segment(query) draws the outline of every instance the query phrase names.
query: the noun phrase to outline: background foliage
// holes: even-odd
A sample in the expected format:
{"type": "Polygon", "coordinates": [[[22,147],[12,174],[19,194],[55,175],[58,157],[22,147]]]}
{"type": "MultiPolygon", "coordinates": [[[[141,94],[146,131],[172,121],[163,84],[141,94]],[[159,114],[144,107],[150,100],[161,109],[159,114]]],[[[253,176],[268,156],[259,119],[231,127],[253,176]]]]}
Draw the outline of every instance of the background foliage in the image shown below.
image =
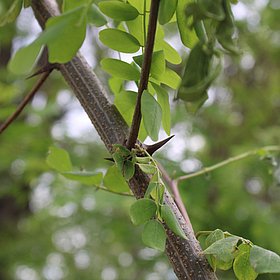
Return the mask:
{"type": "MultiPolygon", "coordinates": [[[[103,171],[109,166],[104,159],[108,154],[80,108],[80,106],[62,81],[58,73],[54,73],[19,119],[1,136],[0,163],[0,279],[142,279],[171,279],[175,278],[165,257],[157,252],[143,246],[140,235],[141,228],[135,227],[129,221],[128,210],[134,199],[127,197],[122,197],[99,191],[92,187],[76,184],[52,172],[45,161],[49,146],[56,145],[69,151],[73,163],[77,170],[81,168],[94,171],[103,171]]],[[[172,102],[172,132],[176,137],[157,157],[175,177],[218,162],[236,154],[261,146],[280,143],[279,125],[280,89],[278,63],[280,56],[278,12],[280,7],[277,0],[265,1],[242,0],[234,9],[238,20],[239,45],[243,51],[240,57],[233,58],[226,55],[223,64],[225,70],[210,90],[210,98],[196,116],[188,114],[181,102],[172,102]]],[[[195,231],[220,228],[249,239],[256,244],[279,253],[280,176],[279,157],[273,155],[264,159],[252,158],[238,162],[209,174],[182,182],[180,186],[181,193],[191,218],[195,231]]],[[[6,68],[7,62],[13,50],[30,41],[39,30],[35,23],[30,25],[31,10],[26,10],[16,23],[0,28],[0,121],[4,120],[14,110],[17,103],[33,84],[35,80],[25,80],[11,74],[6,68]]],[[[107,76],[100,67],[99,62],[108,52],[98,40],[96,27],[88,29],[88,38],[82,49],[104,83],[107,84],[107,76]]],[[[170,42],[176,47],[175,25],[166,26],[170,42]]],[[[11,1],[1,1],[0,12],[4,14],[11,1]]],[[[235,279],[232,273],[221,273],[218,279],[235,279]]],[[[180,75],[184,64],[174,68],[180,75]]],[[[179,49],[183,57],[187,56],[187,49],[179,49]]],[[[267,279],[271,276],[260,276],[259,279],[267,279]]],[[[170,92],[170,101],[175,94],[170,92]]]]}

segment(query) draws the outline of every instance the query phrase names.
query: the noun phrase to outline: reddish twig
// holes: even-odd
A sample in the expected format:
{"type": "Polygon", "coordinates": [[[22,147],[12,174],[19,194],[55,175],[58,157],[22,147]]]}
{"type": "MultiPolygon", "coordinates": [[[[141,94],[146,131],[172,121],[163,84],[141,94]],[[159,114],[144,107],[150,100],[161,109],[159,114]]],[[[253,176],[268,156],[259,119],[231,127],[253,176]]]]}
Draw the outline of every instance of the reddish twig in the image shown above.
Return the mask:
{"type": "Polygon", "coordinates": [[[159,6],[160,0],[152,0],[151,2],[149,22],[148,29],[147,39],[145,47],[144,57],[141,72],[140,82],[139,83],[137,99],[129,135],[126,145],[128,149],[132,149],[136,143],[139,131],[142,116],[141,113],[141,99],[143,91],[147,88],[149,77],[152,59],[156,30],[159,6]]]}
{"type": "Polygon", "coordinates": [[[192,225],[183,202],[181,198],[180,191],[179,193],[178,185],[176,180],[172,180],[165,169],[164,168],[160,163],[157,163],[158,167],[161,172],[163,178],[166,183],[169,187],[173,195],[174,200],[177,206],[185,220],[188,226],[188,228],[192,230],[193,231],[192,225]]]}
{"type": "Polygon", "coordinates": [[[2,134],[13,122],[20,114],[28,103],[29,103],[40,88],[46,80],[54,68],[52,67],[45,72],[43,74],[39,80],[35,85],[32,90],[28,93],[18,106],[15,111],[0,127],[0,134],[2,134]]]}

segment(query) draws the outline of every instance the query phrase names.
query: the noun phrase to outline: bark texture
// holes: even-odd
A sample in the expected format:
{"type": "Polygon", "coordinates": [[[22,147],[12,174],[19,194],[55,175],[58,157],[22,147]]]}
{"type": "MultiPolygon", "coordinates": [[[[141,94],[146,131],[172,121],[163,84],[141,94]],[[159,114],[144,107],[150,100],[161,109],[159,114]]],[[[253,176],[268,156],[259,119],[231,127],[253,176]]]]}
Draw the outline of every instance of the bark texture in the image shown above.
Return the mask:
{"type": "MultiPolygon", "coordinates": [[[[112,145],[118,143],[123,144],[128,135],[128,128],[122,117],[114,105],[109,102],[107,95],[99,80],[93,72],[83,57],[78,53],[69,63],[59,65],[59,69],[67,83],[71,88],[85,110],[108,150],[111,151],[112,145]]],[[[165,196],[165,203],[169,205],[172,209],[188,238],[189,239],[185,240],[177,236],[165,226],[167,234],[167,240],[166,253],[176,274],[179,279],[217,279],[204,256],[190,224],[186,223],[176,205],[170,194],[166,191],[165,196]]],[[[32,8],[39,23],[44,28],[46,22],[49,17],[59,15],[59,11],[55,0],[32,0],[32,8]]],[[[149,181],[149,177],[140,170],[136,168],[135,176],[129,182],[130,187],[136,198],[143,197],[149,181]]]]}

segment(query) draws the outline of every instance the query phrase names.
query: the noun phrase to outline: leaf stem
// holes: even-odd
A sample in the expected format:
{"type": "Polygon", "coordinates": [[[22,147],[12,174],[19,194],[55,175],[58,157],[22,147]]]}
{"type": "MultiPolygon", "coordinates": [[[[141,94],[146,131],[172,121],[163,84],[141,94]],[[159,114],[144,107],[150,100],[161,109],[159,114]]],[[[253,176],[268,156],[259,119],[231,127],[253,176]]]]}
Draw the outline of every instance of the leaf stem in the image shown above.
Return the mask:
{"type": "Polygon", "coordinates": [[[140,82],[139,83],[137,99],[134,112],[132,123],[130,131],[126,145],[129,150],[133,148],[137,140],[138,135],[142,116],[141,113],[141,97],[144,90],[147,89],[148,82],[150,71],[154,44],[156,31],[158,14],[159,6],[159,0],[152,0],[151,3],[149,21],[147,40],[145,45],[145,49],[143,62],[141,72],[140,82]]]}
{"type": "Polygon", "coordinates": [[[280,151],[280,146],[274,145],[276,146],[265,146],[257,149],[251,150],[241,154],[234,157],[231,157],[212,166],[208,167],[206,167],[196,172],[178,177],[176,180],[178,182],[190,179],[201,175],[206,174],[215,170],[222,167],[234,162],[239,161],[243,159],[251,156],[255,156],[259,154],[261,154],[262,151],[267,152],[275,152],[280,151]]]}
{"type": "Polygon", "coordinates": [[[157,163],[157,165],[162,175],[162,177],[165,182],[169,187],[172,193],[176,204],[179,209],[180,212],[188,226],[189,229],[193,232],[194,232],[187,212],[183,202],[178,188],[178,184],[177,181],[171,179],[171,178],[167,172],[164,168],[160,163],[157,163]]]}
{"type": "Polygon", "coordinates": [[[144,0],[143,16],[143,35],[144,39],[143,37],[144,47],[146,44],[146,39],[147,41],[146,34],[146,0],[144,0]]]}
{"type": "Polygon", "coordinates": [[[96,190],[100,190],[115,194],[128,197],[134,197],[133,195],[129,193],[125,193],[113,191],[104,187],[100,186],[95,186],[96,188],[96,190]]]}

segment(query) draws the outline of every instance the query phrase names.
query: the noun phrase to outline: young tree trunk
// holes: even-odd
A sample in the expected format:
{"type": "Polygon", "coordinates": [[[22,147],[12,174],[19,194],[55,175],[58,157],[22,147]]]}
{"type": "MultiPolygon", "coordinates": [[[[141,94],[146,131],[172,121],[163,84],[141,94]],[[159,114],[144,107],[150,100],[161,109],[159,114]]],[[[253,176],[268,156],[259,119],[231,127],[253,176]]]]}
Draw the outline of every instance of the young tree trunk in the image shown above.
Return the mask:
{"type": "MultiPolygon", "coordinates": [[[[107,95],[98,78],[93,72],[83,57],[78,53],[71,61],[65,64],[60,64],[58,67],[64,78],[71,88],[85,110],[108,150],[112,151],[112,145],[117,143],[123,144],[128,134],[128,127],[120,114],[114,105],[109,102],[107,95]]],[[[186,240],[177,236],[165,226],[167,234],[167,238],[166,253],[173,267],[178,279],[217,279],[214,273],[210,267],[193,232],[191,224],[187,223],[182,216],[170,194],[166,190],[164,202],[170,206],[183,229],[188,239],[186,240]]],[[[43,29],[48,18],[60,14],[55,0],[32,0],[32,7],[38,21],[43,29]]],[[[143,197],[149,181],[149,177],[140,170],[136,168],[135,176],[129,182],[130,187],[136,198],[143,197]]]]}

